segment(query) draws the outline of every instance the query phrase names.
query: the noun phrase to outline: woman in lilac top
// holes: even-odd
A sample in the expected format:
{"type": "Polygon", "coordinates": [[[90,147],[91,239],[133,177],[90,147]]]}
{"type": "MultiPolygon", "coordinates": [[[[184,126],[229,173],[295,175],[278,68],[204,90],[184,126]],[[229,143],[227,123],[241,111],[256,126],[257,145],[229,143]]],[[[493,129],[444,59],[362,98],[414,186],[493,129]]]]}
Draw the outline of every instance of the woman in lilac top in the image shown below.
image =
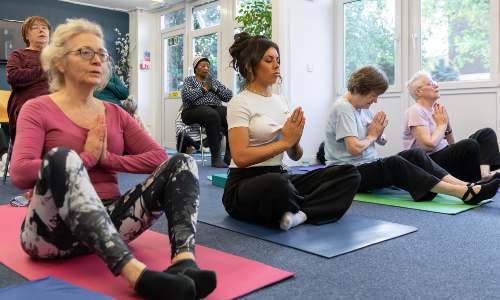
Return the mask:
{"type": "Polygon", "coordinates": [[[445,108],[436,103],[440,96],[437,83],[433,81],[430,74],[424,71],[418,71],[406,85],[416,104],[407,110],[404,117],[402,137],[404,150],[412,148],[422,148],[440,166],[446,170],[452,175],[462,180],[471,182],[476,181],[500,178],[500,174],[496,173],[492,175],[490,171],[500,168],[500,155],[496,133],[490,128],[481,129],[466,139],[455,142],[449,118],[445,108]]]}
{"type": "Polygon", "coordinates": [[[36,259],[55,259],[70,258],[92,251],[102,259],[115,276],[121,275],[126,285],[145,297],[153,299],[187,299],[204,298],[216,288],[216,277],[213,271],[199,270],[194,260],[195,233],[199,198],[199,183],[196,163],[190,156],[182,154],[174,155],[169,159],[164,150],[119,106],[93,98],[93,92],[106,86],[110,73],[109,55],[104,46],[102,30],[99,25],[82,19],[75,19],[59,26],[54,33],[53,42],[42,52],[42,62],[48,66],[52,94],[34,99],[25,104],[19,116],[19,128],[13,151],[12,184],[21,189],[30,188],[32,196],[26,217],[21,229],[21,244],[27,254],[36,259]],[[163,272],[149,271],[143,263],[135,259],[126,245],[151,226],[165,212],[167,218],[173,264],[163,272]],[[116,171],[150,175],[146,180],[122,195],[118,186],[116,171]],[[120,156],[124,149],[132,155],[120,156]]]}

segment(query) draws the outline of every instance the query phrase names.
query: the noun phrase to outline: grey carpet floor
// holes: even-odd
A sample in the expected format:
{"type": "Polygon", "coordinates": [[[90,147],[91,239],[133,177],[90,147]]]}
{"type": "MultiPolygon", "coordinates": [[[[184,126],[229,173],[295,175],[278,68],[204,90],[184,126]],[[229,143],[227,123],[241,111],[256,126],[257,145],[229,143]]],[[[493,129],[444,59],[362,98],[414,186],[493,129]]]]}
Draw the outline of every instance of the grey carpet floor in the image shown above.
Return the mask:
{"type": "MultiPolygon", "coordinates": [[[[355,201],[347,213],[358,216],[414,226],[418,228],[418,232],[368,247],[331,259],[327,259],[286,247],[198,222],[196,242],[201,245],[257,261],[284,270],[297,273],[294,277],[272,285],[247,295],[243,299],[500,299],[500,197],[497,193],[496,201],[457,215],[446,215],[360,202],[355,201]]],[[[6,287],[26,281],[23,277],[0,264],[0,288],[6,287]]],[[[202,167],[199,162],[200,189],[221,189],[212,185],[206,176],[225,173],[226,169],[216,169],[208,166],[202,167]]],[[[144,179],[147,175],[134,175],[120,173],[119,177],[122,193],[144,179]]],[[[21,193],[8,181],[6,186],[0,185],[0,205],[8,204],[8,200],[21,193]]],[[[167,225],[166,218],[162,218],[150,229],[167,235],[167,225]]],[[[17,228],[2,228],[2,230],[20,230],[17,228]]]]}

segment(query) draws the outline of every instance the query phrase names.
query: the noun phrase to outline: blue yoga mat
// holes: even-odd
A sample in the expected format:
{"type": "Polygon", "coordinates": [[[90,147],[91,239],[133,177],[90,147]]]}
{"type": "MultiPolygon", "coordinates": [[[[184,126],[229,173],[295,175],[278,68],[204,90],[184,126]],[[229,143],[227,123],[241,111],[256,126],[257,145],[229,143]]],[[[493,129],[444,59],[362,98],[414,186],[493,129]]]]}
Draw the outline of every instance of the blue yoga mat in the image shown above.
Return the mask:
{"type": "Polygon", "coordinates": [[[83,300],[110,300],[115,299],[106,295],[80,287],[56,278],[49,276],[43,278],[8,287],[0,290],[0,299],[19,300],[35,299],[40,300],[55,300],[60,299],[83,300]]]}
{"type": "Polygon", "coordinates": [[[328,258],[334,257],[384,241],[417,231],[415,227],[359,217],[352,215],[346,215],[337,222],[319,226],[308,224],[302,224],[287,231],[282,231],[277,224],[273,226],[246,222],[237,220],[229,216],[222,205],[222,189],[201,189],[201,197],[198,221],[272,242],[328,258]]]}

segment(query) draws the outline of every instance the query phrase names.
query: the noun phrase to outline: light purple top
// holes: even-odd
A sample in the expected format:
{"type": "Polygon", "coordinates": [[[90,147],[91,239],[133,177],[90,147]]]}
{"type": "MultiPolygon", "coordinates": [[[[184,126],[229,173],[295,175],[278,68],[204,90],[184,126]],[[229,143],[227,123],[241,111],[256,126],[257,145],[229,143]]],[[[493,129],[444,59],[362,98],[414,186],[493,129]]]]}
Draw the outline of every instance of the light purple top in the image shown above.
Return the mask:
{"type": "MultiPolygon", "coordinates": [[[[419,147],[418,143],[415,138],[412,134],[410,130],[410,126],[428,126],[431,134],[437,129],[437,125],[433,117],[434,110],[431,108],[427,108],[420,104],[416,103],[416,104],[408,109],[405,113],[403,124],[402,136],[403,140],[403,149],[406,150],[419,147]]],[[[449,145],[447,139],[442,139],[438,145],[431,151],[425,151],[429,155],[439,151],[449,145]]]]}

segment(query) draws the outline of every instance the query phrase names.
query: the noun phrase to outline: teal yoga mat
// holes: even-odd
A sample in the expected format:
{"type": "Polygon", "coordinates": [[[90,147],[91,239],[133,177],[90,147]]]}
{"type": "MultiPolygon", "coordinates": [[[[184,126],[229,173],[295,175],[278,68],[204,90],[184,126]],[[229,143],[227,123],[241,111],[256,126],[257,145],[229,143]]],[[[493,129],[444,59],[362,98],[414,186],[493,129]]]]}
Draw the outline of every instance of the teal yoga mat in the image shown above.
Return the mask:
{"type": "Polygon", "coordinates": [[[363,193],[359,193],[355,195],[354,200],[358,201],[406,208],[425,211],[446,214],[456,214],[476,207],[482,204],[492,201],[493,200],[486,200],[477,205],[469,205],[465,204],[460,200],[454,197],[441,194],[438,194],[432,201],[416,202],[408,195],[386,195],[363,193]]]}

